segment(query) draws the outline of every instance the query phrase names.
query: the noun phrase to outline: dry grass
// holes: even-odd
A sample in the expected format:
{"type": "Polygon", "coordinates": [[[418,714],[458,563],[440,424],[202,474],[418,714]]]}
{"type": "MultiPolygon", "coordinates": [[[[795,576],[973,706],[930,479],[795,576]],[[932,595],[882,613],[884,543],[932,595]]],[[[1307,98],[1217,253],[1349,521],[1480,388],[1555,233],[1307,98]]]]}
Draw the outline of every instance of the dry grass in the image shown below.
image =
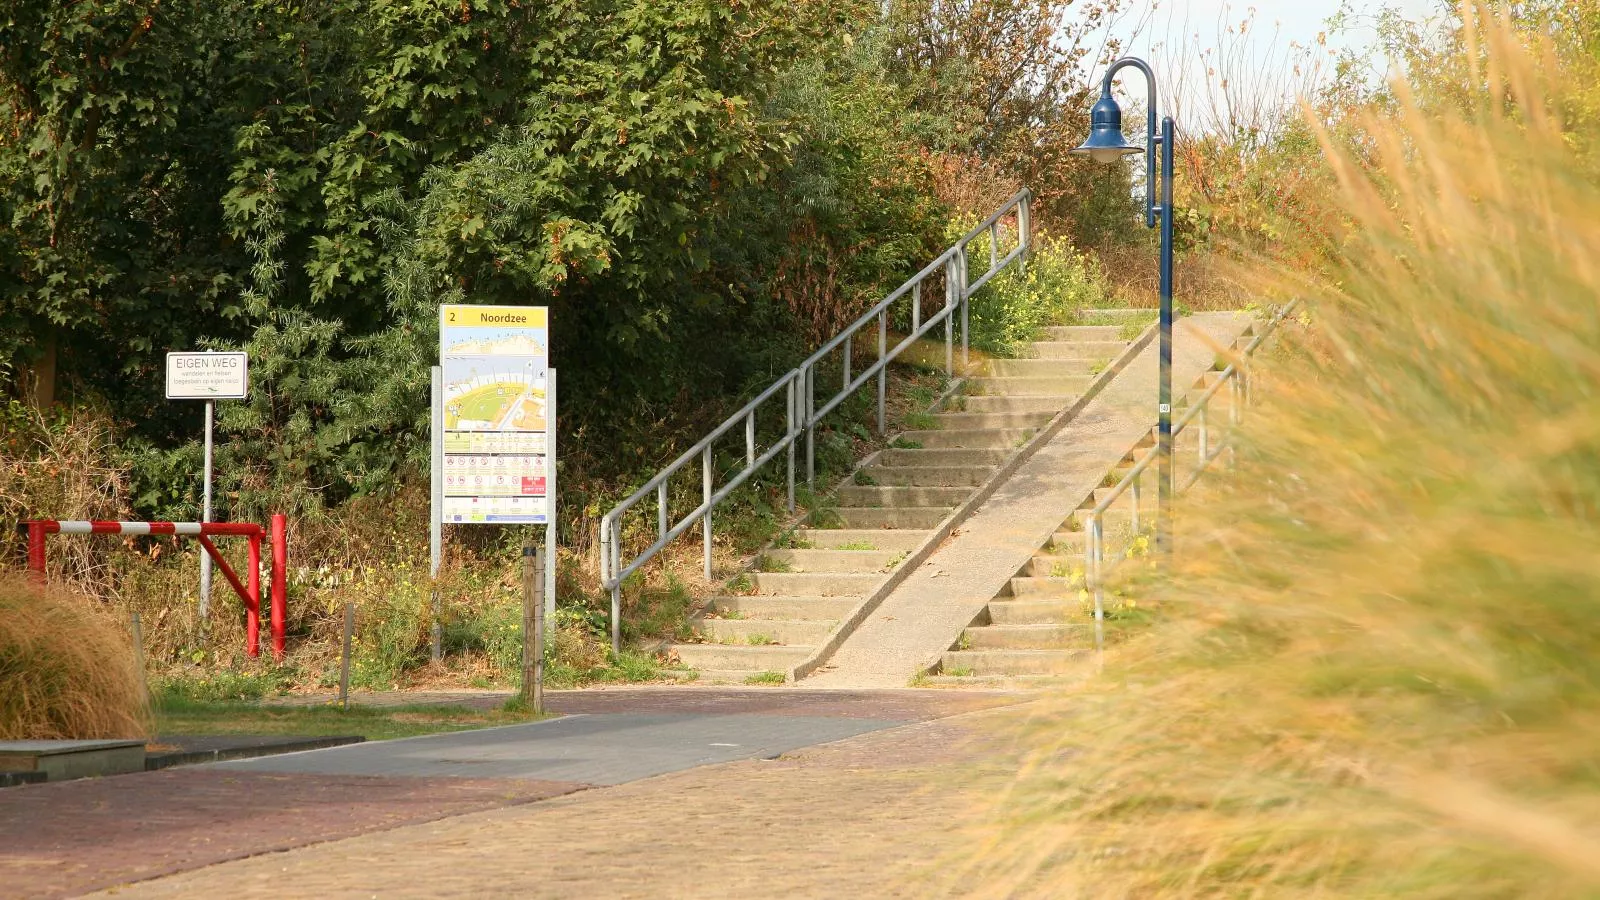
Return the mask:
{"type": "Polygon", "coordinates": [[[0,574],[0,740],[120,738],[141,737],[148,733],[148,711],[139,676],[137,659],[130,637],[89,599],[60,590],[44,590],[23,577],[0,574]]]}
{"type": "Polygon", "coordinates": [[[1477,103],[1442,114],[1416,107],[1402,87],[1399,109],[1365,129],[1374,138],[1360,163],[1329,139],[1325,150],[1341,184],[1329,213],[1350,223],[1330,278],[1290,285],[1315,299],[1315,330],[1287,337],[1263,411],[1251,417],[1237,475],[1179,516],[1183,556],[1157,598],[1162,623],[1109,658],[1103,678],[1048,702],[1017,727],[1034,752],[997,804],[994,823],[959,870],[974,896],[1107,897],[1585,897],[1600,894],[1600,532],[1600,310],[1600,196],[1545,104],[1565,91],[1559,68],[1496,24],[1472,35],[1483,50],[1477,103]]]}

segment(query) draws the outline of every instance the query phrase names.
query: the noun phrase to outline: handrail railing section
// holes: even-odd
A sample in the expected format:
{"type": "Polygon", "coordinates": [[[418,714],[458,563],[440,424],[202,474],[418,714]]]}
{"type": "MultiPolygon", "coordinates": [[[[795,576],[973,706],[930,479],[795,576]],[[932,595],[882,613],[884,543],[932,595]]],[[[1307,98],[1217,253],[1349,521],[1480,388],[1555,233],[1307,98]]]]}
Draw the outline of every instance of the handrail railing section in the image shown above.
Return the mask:
{"type": "MultiPolygon", "coordinates": [[[[1174,495],[1187,492],[1224,452],[1232,454],[1231,429],[1239,424],[1243,408],[1250,400],[1249,374],[1245,365],[1265,340],[1298,305],[1298,298],[1289,302],[1272,317],[1180,418],[1173,427],[1173,440],[1193,424],[1198,430],[1196,469],[1175,486],[1174,495]],[[1230,392],[1227,430],[1214,442],[1209,419],[1209,405],[1225,386],[1230,392]]],[[[1096,651],[1104,650],[1104,591],[1105,555],[1104,514],[1126,493],[1130,500],[1130,534],[1136,536],[1140,531],[1141,478],[1159,458],[1159,447],[1152,446],[1085,517],[1085,586],[1093,598],[1096,651]]]]}
{"type": "Polygon", "coordinates": [[[1025,260],[1031,246],[1031,191],[1022,189],[930,263],[678,457],[603,517],[600,524],[600,576],[611,600],[611,635],[613,652],[620,649],[620,594],[623,581],[695,525],[701,523],[705,578],[712,579],[713,509],[780,454],[786,458],[788,510],[794,513],[797,445],[804,439],[804,468],[807,485],[815,480],[815,434],[818,424],[854,393],[876,379],[877,428],[881,434],[886,426],[887,366],[942,324],[946,375],[954,375],[956,325],[959,320],[962,367],[970,364],[969,298],[1011,264],[1025,260]],[[623,562],[623,516],[654,495],[656,541],[628,561],[623,562]],[[700,459],[701,502],[675,521],[671,513],[671,478],[700,459]],[[715,442],[742,426],[744,441],[743,466],[717,487],[715,442]],[[757,422],[762,411],[783,415],[783,435],[758,453],[757,422]],[[820,401],[817,396],[819,369],[837,358],[840,376],[838,391],[820,401]],[[875,326],[877,351],[870,365],[854,367],[853,349],[875,326]],[[944,301],[935,312],[923,314],[924,285],[942,274],[944,301]],[[970,279],[971,246],[981,241],[987,244],[987,268],[976,280],[970,279]],[[890,347],[890,320],[909,323],[909,330],[890,347]],[[1010,243],[1005,243],[1008,219],[1011,223],[1010,243]],[[895,308],[899,302],[910,308],[902,313],[895,308]]]}

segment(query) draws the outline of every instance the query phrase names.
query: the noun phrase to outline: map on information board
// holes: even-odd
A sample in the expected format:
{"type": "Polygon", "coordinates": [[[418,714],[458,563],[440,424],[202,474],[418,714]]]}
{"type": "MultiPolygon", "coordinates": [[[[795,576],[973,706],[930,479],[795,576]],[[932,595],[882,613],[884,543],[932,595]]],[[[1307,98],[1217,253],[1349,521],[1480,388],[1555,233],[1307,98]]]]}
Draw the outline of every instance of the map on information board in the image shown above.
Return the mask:
{"type": "Polygon", "coordinates": [[[549,431],[552,412],[547,408],[548,320],[545,307],[518,307],[449,305],[440,307],[441,366],[443,371],[444,523],[543,524],[548,522],[549,431]]]}

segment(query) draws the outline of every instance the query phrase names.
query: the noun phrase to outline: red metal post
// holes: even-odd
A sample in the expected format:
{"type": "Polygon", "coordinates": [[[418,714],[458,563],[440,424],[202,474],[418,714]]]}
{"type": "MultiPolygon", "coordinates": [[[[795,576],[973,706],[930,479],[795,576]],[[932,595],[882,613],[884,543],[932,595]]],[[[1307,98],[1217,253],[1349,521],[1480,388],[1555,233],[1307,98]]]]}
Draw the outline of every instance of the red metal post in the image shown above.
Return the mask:
{"type": "Polygon", "coordinates": [[[259,655],[260,637],[261,590],[260,577],[261,547],[261,536],[259,532],[248,536],[248,566],[247,585],[249,596],[246,600],[246,652],[249,657],[254,658],[259,655]]]}
{"type": "Polygon", "coordinates": [[[274,513],[270,518],[272,560],[270,612],[274,656],[281,661],[285,650],[286,620],[287,542],[286,516],[274,513]]]}
{"type": "Polygon", "coordinates": [[[44,523],[39,521],[28,521],[27,525],[28,535],[28,550],[29,568],[39,582],[44,582],[46,575],[45,530],[44,523]]]}

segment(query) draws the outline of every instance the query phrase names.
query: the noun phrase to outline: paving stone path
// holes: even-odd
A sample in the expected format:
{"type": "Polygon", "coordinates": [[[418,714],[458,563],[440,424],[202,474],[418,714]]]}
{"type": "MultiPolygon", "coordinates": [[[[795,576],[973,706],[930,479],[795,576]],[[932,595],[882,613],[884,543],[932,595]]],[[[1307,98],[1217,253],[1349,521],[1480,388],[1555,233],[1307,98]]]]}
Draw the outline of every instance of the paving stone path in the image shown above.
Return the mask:
{"type": "MultiPolygon", "coordinates": [[[[485,758],[469,741],[403,774],[302,764],[386,744],[406,755],[438,738],[376,743],[261,760],[179,768],[119,777],[27,786],[0,791],[0,897],[69,897],[103,889],[120,896],[427,896],[519,893],[537,897],[766,897],[765,869],[793,865],[785,896],[836,896],[833,888],[864,877],[858,896],[928,896],[898,891],[937,855],[909,823],[926,812],[952,817],[966,801],[936,787],[965,737],[976,733],[967,717],[1024,699],[1000,692],[828,691],[663,687],[553,692],[549,704],[571,718],[460,734],[498,748],[487,778],[481,765],[442,764],[439,759],[485,758]],[[696,737],[719,727],[732,744],[755,744],[752,719],[770,732],[788,727],[843,741],[783,753],[722,748],[715,752],[756,758],[683,770],[685,744],[640,739],[626,729],[653,718],[696,737]],[[521,753],[499,737],[550,727],[575,729],[578,735],[557,732],[573,755],[555,762],[572,780],[529,777],[552,769],[530,741],[521,753]],[[480,818],[564,795],[589,798],[534,820],[480,818]],[[695,872],[729,864],[725,887],[698,877],[663,881],[663,872],[695,872]],[[612,787],[596,786],[674,768],[681,770],[612,787]],[[621,728],[599,740],[585,729],[621,728]],[[868,856],[884,858],[857,872],[868,856]]],[[[438,693],[437,701],[494,705],[504,701],[503,693],[438,693]]],[[[416,703],[415,696],[357,696],[383,703],[416,703]]]]}
{"type": "Polygon", "coordinates": [[[960,878],[974,829],[984,826],[985,800],[1015,767],[1014,749],[990,740],[1007,710],[991,710],[875,732],[767,760],[747,760],[685,771],[537,803],[464,815],[212,866],[129,886],[97,896],[128,898],[440,897],[617,898],[728,900],[732,898],[914,898],[968,896],[972,887],[960,878]]]}

